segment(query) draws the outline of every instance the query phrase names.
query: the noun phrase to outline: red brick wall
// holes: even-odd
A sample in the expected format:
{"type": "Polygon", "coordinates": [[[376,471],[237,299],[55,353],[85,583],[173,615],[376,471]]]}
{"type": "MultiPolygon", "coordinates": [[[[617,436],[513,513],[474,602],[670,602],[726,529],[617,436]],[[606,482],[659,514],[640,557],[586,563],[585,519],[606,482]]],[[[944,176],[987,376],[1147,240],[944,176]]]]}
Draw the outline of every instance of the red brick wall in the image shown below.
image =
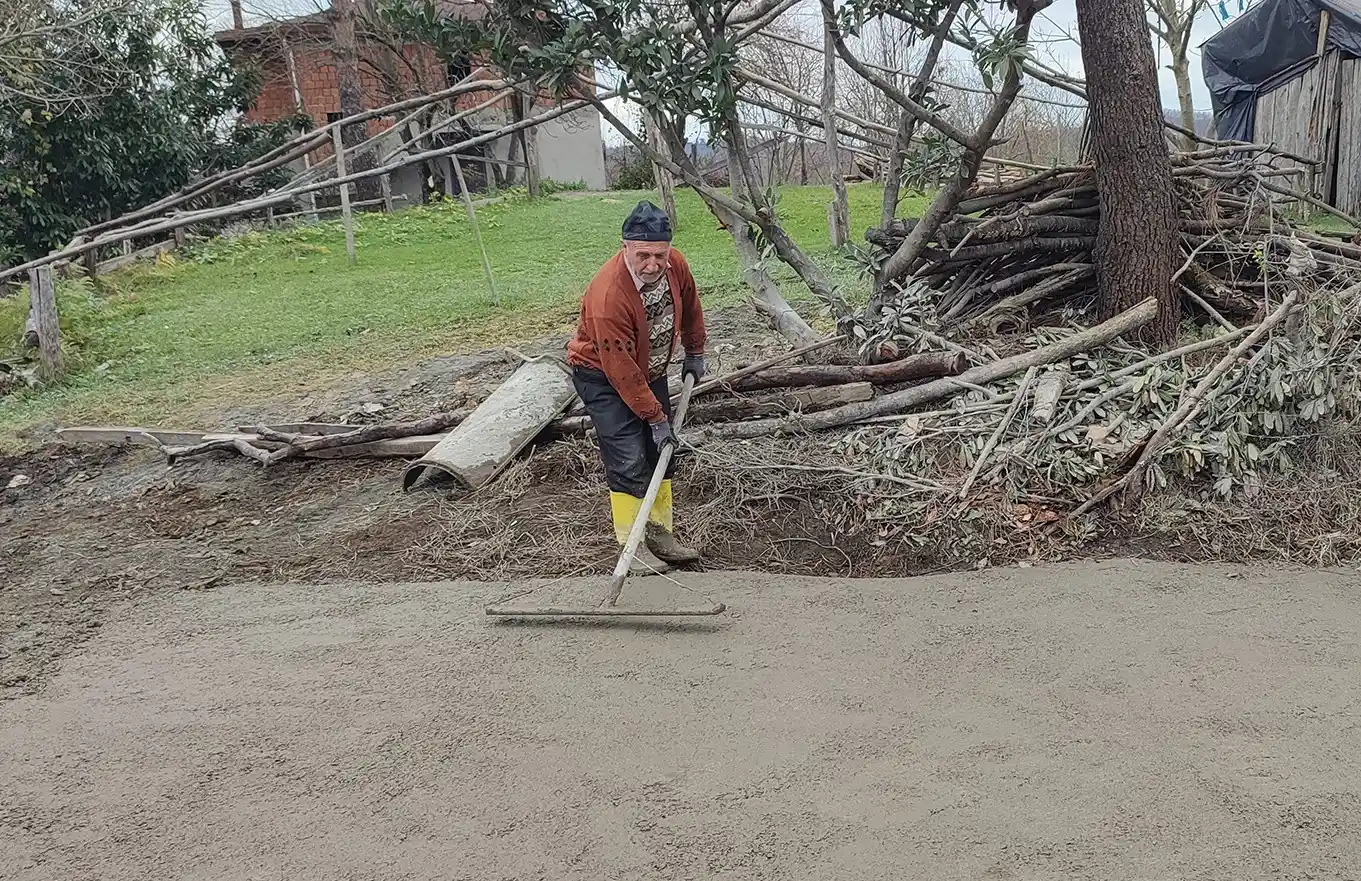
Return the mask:
{"type": "MultiPolygon", "coordinates": [[[[376,51],[360,64],[365,107],[379,107],[410,97],[448,87],[446,71],[432,50],[425,46],[409,45],[402,49],[410,64],[395,60],[390,67],[396,75],[397,88],[393,88],[375,73],[383,56],[376,51]],[[413,66],[421,72],[419,80],[412,71],[413,66]]],[[[325,124],[328,113],[339,112],[339,93],[335,61],[329,47],[318,43],[294,45],[293,52],[303,107],[318,128],[325,124]]],[[[263,72],[262,91],[246,116],[254,123],[278,120],[296,111],[294,90],[285,55],[277,50],[266,52],[239,47],[231,51],[239,62],[256,64],[263,72]]],[[[475,92],[458,96],[456,106],[461,110],[477,106],[491,97],[490,92],[475,92]]],[[[556,103],[551,95],[539,95],[535,104],[545,108],[556,103]]],[[[495,105],[508,113],[513,109],[511,99],[506,99],[495,105]]],[[[478,78],[488,80],[499,78],[495,72],[483,71],[478,78]]],[[[375,120],[369,127],[376,133],[385,125],[375,120]]]]}
{"type": "MultiPolygon", "coordinates": [[[[393,58],[384,68],[385,51],[361,45],[360,73],[365,107],[375,108],[444,88],[449,84],[446,69],[431,48],[419,45],[404,46],[402,52],[408,63],[393,58]],[[377,70],[388,70],[388,76],[379,76],[377,70]]],[[[332,52],[323,41],[293,44],[293,58],[303,111],[317,128],[327,125],[327,114],[340,112],[337,69],[332,52]]],[[[263,73],[261,94],[246,114],[251,122],[267,122],[282,119],[299,110],[285,52],[277,48],[250,48],[240,44],[227,50],[239,63],[253,63],[263,73]]],[[[458,110],[466,110],[486,102],[492,95],[491,90],[460,95],[455,101],[458,110]]],[[[398,116],[370,120],[367,124],[369,136],[376,135],[395,126],[398,116]]],[[[500,110],[508,120],[513,113],[513,99],[507,97],[488,110],[500,110]]],[[[323,161],[332,151],[328,145],[309,153],[311,162],[323,161]]],[[[537,96],[535,103],[540,107],[553,106],[556,102],[552,95],[537,96]]],[[[498,79],[496,72],[483,70],[479,75],[480,80],[498,79]]]]}

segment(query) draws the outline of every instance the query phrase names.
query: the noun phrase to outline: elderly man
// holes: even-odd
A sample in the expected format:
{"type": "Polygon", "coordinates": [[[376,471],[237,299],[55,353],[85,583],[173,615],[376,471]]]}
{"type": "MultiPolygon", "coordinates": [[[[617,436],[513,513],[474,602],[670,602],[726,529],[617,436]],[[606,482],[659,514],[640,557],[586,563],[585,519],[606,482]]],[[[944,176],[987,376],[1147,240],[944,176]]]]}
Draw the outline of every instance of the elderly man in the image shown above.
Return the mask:
{"type": "MultiPolygon", "coordinates": [[[[667,372],[679,341],[684,349],[683,372],[698,379],[705,375],[705,324],[695,282],[683,255],[671,246],[672,230],[667,214],[649,202],[640,202],[623,223],[623,249],[604,264],[588,286],[582,301],[578,329],[567,350],[574,384],[593,423],[606,473],[616,538],[623,546],[638,514],[662,448],[677,441],[670,424],[671,410],[667,372]]],[[[672,565],[697,562],[698,553],[678,543],[673,533],[671,473],[669,469],[649,516],[645,548],[661,561],[672,565]]],[[[638,569],[661,568],[640,549],[638,569]]]]}

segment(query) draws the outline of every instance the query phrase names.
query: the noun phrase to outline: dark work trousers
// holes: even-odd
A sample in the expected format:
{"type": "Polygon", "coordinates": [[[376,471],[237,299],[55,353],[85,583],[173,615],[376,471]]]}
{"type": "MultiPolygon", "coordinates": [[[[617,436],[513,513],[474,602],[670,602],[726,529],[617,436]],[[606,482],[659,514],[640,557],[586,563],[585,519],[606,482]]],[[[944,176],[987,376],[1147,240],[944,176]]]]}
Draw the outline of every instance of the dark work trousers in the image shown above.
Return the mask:
{"type": "MultiPolygon", "coordinates": [[[[573,366],[573,382],[594,427],[610,490],[641,498],[645,496],[653,472],[659,459],[659,450],[653,442],[650,427],[632,411],[602,371],[580,366],[573,366]]],[[[666,375],[648,384],[670,420],[672,412],[666,375]]],[[[674,463],[674,457],[665,477],[670,478],[674,463]]]]}

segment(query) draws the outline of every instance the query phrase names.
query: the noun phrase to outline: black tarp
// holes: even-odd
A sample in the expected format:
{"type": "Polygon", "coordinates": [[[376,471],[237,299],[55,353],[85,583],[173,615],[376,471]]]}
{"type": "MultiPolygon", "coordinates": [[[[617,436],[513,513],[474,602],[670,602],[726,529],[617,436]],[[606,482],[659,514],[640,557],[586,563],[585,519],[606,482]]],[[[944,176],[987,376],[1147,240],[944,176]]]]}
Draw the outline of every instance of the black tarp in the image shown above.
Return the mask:
{"type": "Polygon", "coordinates": [[[1331,14],[1326,47],[1361,57],[1361,0],[1263,0],[1202,45],[1202,73],[1212,99],[1217,137],[1248,142],[1253,134],[1257,97],[1277,86],[1295,79],[1316,64],[1320,15],[1325,8],[1331,14]]]}

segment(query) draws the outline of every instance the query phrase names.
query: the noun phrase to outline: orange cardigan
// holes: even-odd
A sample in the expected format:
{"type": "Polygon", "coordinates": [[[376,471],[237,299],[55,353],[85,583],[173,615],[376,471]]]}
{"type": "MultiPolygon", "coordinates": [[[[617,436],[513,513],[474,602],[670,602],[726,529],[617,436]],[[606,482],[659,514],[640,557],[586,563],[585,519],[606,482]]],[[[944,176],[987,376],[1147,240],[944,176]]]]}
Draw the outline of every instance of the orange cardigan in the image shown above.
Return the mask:
{"type": "MultiPolygon", "coordinates": [[[[641,298],[621,250],[602,267],[587,287],[582,301],[577,332],[568,345],[568,364],[588,367],[603,371],[625,402],[638,417],[649,423],[661,422],[665,417],[661,405],[649,388],[648,369],[650,350],[648,324],[641,298]]],[[[674,304],[678,335],[687,354],[703,354],[706,338],[703,314],[693,277],[684,256],[674,248],[671,253],[668,280],[674,304]]]]}

